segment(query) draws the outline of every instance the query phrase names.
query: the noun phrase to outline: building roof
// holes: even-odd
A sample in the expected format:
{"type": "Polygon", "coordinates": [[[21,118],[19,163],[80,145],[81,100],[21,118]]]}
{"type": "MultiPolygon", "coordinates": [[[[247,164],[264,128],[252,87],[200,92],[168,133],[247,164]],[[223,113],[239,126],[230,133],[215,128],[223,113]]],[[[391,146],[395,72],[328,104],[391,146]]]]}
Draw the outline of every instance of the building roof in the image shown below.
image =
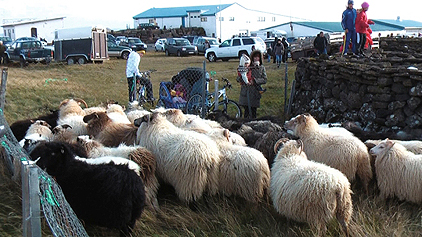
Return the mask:
{"type": "Polygon", "coordinates": [[[386,24],[391,24],[407,28],[417,27],[418,28],[422,28],[422,23],[417,21],[409,20],[400,20],[399,18],[395,20],[381,19],[383,20],[375,20],[378,22],[382,22],[386,24]]]}
{"type": "Polygon", "coordinates": [[[12,22],[1,25],[3,27],[7,27],[20,25],[29,24],[37,23],[47,21],[58,20],[66,18],[67,17],[57,17],[55,18],[37,19],[29,20],[25,20],[12,22]]]}
{"type": "Polygon", "coordinates": [[[175,17],[180,17],[187,16],[189,11],[190,12],[200,12],[202,16],[212,16],[219,12],[220,11],[234,4],[222,4],[220,5],[212,5],[194,6],[180,7],[158,8],[151,8],[139,14],[134,16],[133,19],[152,18],[175,17]]]}
{"type": "MultiPolygon", "coordinates": [[[[274,28],[281,26],[290,25],[290,23],[295,25],[299,25],[320,30],[323,31],[332,33],[333,32],[344,32],[340,22],[321,22],[305,21],[302,22],[289,22],[274,26],[266,28],[260,30],[266,30],[274,28]]],[[[405,29],[405,25],[397,23],[401,23],[404,21],[397,22],[394,20],[390,21],[384,20],[372,20],[376,23],[374,25],[370,25],[372,31],[399,31],[405,29]]],[[[412,27],[422,27],[422,23],[414,21],[406,21],[406,24],[412,25],[412,27]]]]}

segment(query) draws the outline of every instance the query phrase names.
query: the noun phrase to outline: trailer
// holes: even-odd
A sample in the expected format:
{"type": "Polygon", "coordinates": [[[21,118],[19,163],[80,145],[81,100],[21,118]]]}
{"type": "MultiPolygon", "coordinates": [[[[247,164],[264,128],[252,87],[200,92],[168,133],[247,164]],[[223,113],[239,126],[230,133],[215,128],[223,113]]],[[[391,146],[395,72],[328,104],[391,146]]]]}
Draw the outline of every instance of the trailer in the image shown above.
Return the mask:
{"type": "Polygon", "coordinates": [[[59,29],[55,31],[54,50],[54,57],[55,61],[66,61],[69,65],[77,63],[84,64],[88,62],[101,63],[108,58],[107,39],[107,33],[105,28],[99,27],[81,27],[75,28],[59,29]]]}

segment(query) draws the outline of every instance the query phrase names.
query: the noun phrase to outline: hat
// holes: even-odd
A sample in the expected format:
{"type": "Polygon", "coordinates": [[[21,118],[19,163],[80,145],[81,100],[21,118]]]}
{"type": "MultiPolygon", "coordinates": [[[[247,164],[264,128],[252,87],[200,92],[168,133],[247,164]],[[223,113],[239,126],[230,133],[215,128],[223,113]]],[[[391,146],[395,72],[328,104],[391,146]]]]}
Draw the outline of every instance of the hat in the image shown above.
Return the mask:
{"type": "Polygon", "coordinates": [[[369,6],[369,4],[367,2],[363,2],[361,6],[363,8],[368,8],[369,6]]]}
{"type": "Polygon", "coordinates": [[[354,1],[352,0],[348,0],[348,5],[351,4],[353,5],[354,3],[354,1]]]}
{"type": "Polygon", "coordinates": [[[141,50],[137,52],[140,54],[143,53],[141,54],[146,54],[146,51],[145,50],[141,50]]]}

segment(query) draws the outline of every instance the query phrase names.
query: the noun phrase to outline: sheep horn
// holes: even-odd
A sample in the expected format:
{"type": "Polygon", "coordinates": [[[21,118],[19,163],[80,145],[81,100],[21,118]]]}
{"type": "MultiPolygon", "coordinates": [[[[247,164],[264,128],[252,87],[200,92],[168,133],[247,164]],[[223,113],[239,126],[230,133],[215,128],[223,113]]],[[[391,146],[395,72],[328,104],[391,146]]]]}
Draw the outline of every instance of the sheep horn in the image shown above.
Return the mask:
{"type": "Polygon", "coordinates": [[[223,134],[229,142],[230,139],[230,133],[228,129],[225,129],[223,133],[223,134]]]}
{"type": "Polygon", "coordinates": [[[70,129],[68,128],[72,129],[72,126],[71,126],[67,124],[63,124],[62,127],[62,128],[66,129],[70,129]]]}
{"type": "Polygon", "coordinates": [[[300,150],[299,154],[301,154],[303,151],[303,141],[300,139],[298,139],[297,142],[299,146],[300,150]]]}
{"type": "Polygon", "coordinates": [[[74,98],[74,100],[80,103],[84,104],[85,108],[88,108],[88,106],[86,102],[82,99],[78,98],[74,98]]]}
{"type": "Polygon", "coordinates": [[[275,143],[274,148],[274,153],[276,154],[278,153],[278,149],[281,143],[282,144],[283,144],[290,139],[287,138],[282,138],[280,139],[275,143]]]}
{"type": "Polygon", "coordinates": [[[69,101],[69,99],[66,99],[64,100],[60,103],[59,108],[68,103],[69,101]]]}

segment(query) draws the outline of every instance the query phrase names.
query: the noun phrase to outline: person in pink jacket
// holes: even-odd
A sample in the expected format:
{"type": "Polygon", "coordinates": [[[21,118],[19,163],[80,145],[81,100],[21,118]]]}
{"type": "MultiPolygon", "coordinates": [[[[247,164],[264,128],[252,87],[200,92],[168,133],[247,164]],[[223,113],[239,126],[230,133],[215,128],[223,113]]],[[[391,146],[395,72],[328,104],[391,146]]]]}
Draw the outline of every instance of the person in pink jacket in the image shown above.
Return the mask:
{"type": "Polygon", "coordinates": [[[359,55],[363,55],[363,51],[365,47],[366,41],[366,34],[368,30],[370,24],[374,24],[375,23],[371,20],[367,19],[366,11],[368,10],[369,6],[368,2],[363,2],[361,6],[362,8],[358,10],[357,11],[357,15],[356,19],[355,24],[356,31],[359,36],[359,42],[357,52],[359,55]]]}

